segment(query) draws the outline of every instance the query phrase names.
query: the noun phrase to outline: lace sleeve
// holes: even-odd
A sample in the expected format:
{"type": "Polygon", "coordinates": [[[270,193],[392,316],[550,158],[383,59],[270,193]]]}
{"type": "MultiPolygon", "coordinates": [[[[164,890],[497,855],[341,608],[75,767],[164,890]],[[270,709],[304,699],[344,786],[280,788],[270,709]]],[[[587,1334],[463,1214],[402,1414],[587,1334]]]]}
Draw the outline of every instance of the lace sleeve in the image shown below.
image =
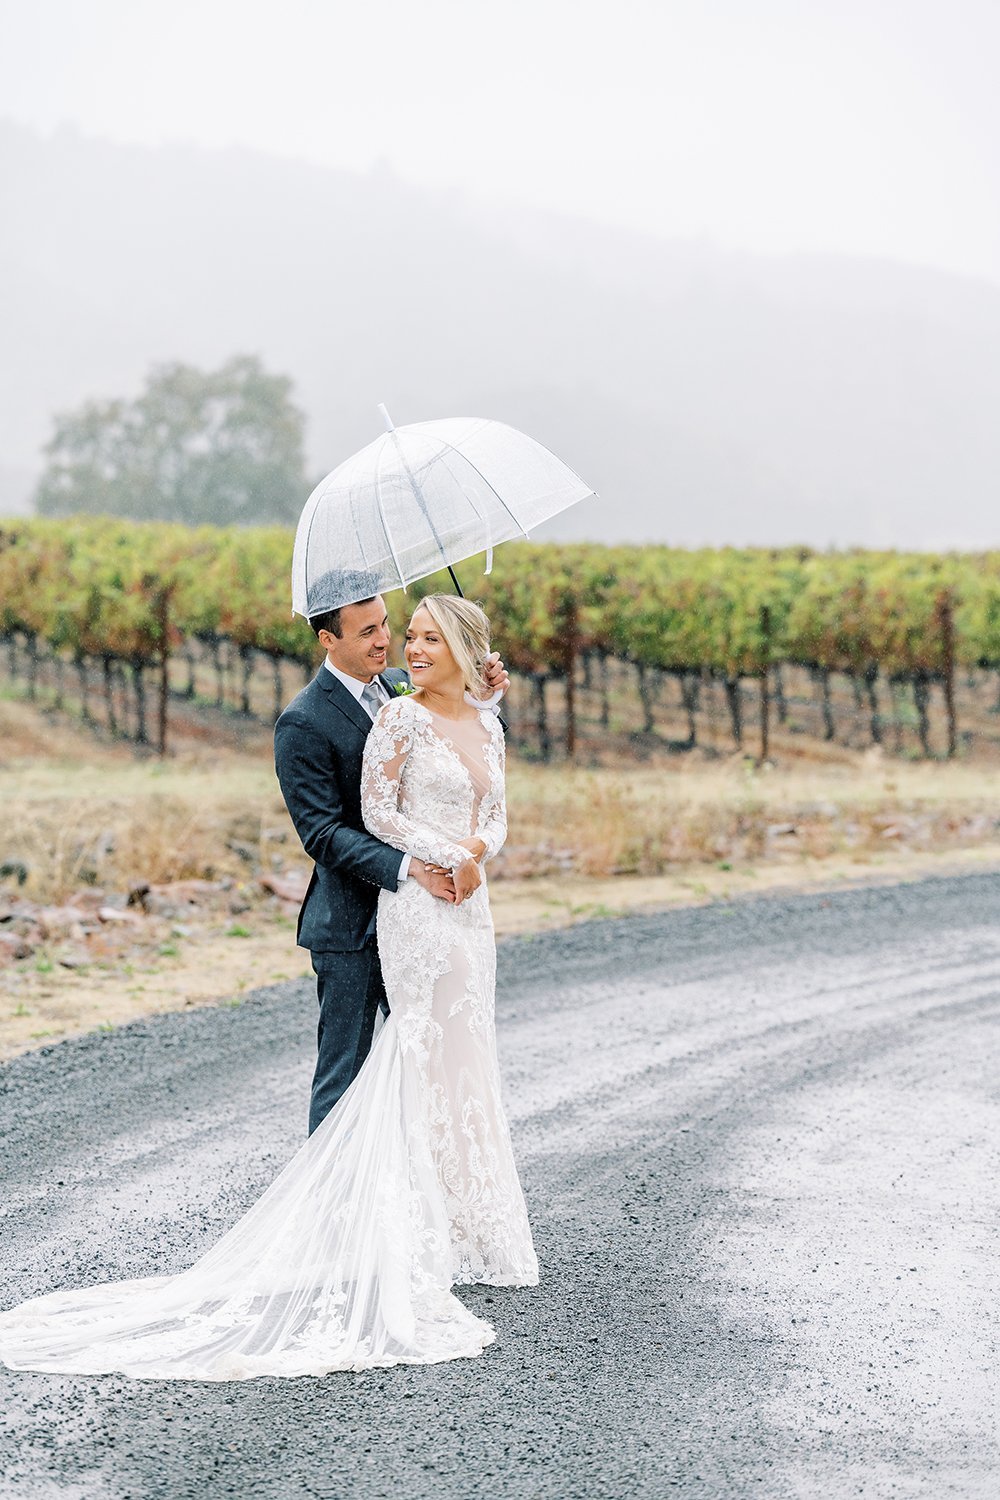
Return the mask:
{"type": "Polygon", "coordinates": [[[507,834],[507,821],[505,797],[505,737],[497,719],[490,726],[491,740],[487,752],[490,775],[490,789],[483,801],[481,812],[479,834],[486,844],[483,860],[489,859],[496,855],[505,843],[507,834]]]}
{"type": "Polygon", "coordinates": [[[364,753],[361,789],[363,819],[368,830],[389,845],[426,861],[453,868],[469,857],[468,851],[407,814],[400,805],[401,777],[404,766],[413,746],[413,711],[403,698],[392,701],[381,709],[367,738],[364,753]]]}

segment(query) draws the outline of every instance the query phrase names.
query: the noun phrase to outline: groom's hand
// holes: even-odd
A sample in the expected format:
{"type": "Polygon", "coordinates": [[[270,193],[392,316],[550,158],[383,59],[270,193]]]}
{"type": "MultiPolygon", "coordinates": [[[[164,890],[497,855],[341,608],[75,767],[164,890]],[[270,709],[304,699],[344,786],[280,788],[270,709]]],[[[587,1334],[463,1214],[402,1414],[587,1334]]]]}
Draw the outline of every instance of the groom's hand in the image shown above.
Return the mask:
{"type": "Polygon", "coordinates": [[[452,903],[456,902],[456,894],[454,880],[450,872],[428,865],[417,859],[410,859],[409,876],[416,879],[420,885],[434,896],[452,903]]]}
{"type": "Polygon", "coordinates": [[[504,694],[508,691],[510,684],[509,676],[498,652],[492,652],[485,658],[484,671],[489,697],[499,693],[504,694]]]}

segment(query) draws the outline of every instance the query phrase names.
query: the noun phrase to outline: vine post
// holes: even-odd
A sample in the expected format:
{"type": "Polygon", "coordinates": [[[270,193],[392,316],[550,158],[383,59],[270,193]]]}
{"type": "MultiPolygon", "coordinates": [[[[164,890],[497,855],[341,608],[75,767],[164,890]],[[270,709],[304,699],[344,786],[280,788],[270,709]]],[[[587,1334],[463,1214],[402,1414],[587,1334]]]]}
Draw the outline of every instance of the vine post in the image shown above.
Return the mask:
{"type": "Polygon", "coordinates": [[[866,664],[864,671],[864,685],[870,709],[870,732],[873,745],[881,745],[883,741],[882,725],[877,692],[877,684],[879,672],[879,666],[877,661],[871,661],[866,664]]]}
{"type": "Polygon", "coordinates": [[[957,723],[955,701],[955,655],[954,600],[951,589],[945,589],[938,595],[937,610],[941,640],[943,682],[947,727],[947,758],[954,758],[957,751],[957,723]]]}
{"type": "Polygon", "coordinates": [[[928,677],[924,669],[919,669],[912,675],[911,682],[918,723],[917,726],[922,755],[926,758],[931,757],[930,738],[930,728],[928,711],[929,703],[928,677]]]}
{"type": "Polygon", "coordinates": [[[575,677],[578,643],[578,621],[576,600],[570,598],[566,604],[563,635],[563,650],[564,656],[566,721],[565,726],[565,751],[568,759],[574,759],[576,746],[576,718],[575,677]]]}
{"type": "Polygon", "coordinates": [[[760,606],[759,619],[761,643],[760,706],[760,751],[758,764],[765,764],[769,755],[769,716],[770,706],[769,683],[769,671],[771,656],[771,613],[768,605],[764,604],[760,606]]]}
{"type": "Polygon", "coordinates": [[[609,652],[603,648],[600,653],[600,724],[603,729],[608,729],[610,725],[609,664],[609,652]]]}
{"type": "Polygon", "coordinates": [[[739,675],[727,671],[723,678],[723,683],[726,702],[729,710],[732,736],[736,748],[741,748],[743,741],[743,724],[740,694],[741,681],[739,675]]]}
{"type": "Polygon", "coordinates": [[[782,664],[779,660],[773,664],[772,671],[774,686],[774,700],[777,711],[779,725],[785,725],[787,721],[787,702],[784,687],[784,680],[782,664]]]}
{"type": "Polygon", "coordinates": [[[244,642],[238,646],[238,657],[240,665],[240,711],[244,716],[249,716],[251,712],[251,686],[254,668],[254,650],[252,646],[244,642]]]}
{"type": "Polygon", "coordinates": [[[159,640],[159,676],[158,681],[157,752],[162,758],[167,752],[168,719],[169,707],[169,673],[170,651],[169,626],[169,587],[161,587],[157,592],[155,609],[159,640]]]}
{"type": "Polygon", "coordinates": [[[144,657],[138,655],[131,658],[129,665],[132,677],[136,719],[136,724],[134,738],[136,743],[144,746],[148,744],[148,737],[146,717],[146,694],[144,670],[147,663],[144,657]]]}
{"type": "Polygon", "coordinates": [[[38,665],[39,658],[37,636],[34,631],[29,630],[26,634],[28,663],[28,687],[27,696],[30,701],[35,701],[37,697],[38,665]]]}
{"type": "Polygon", "coordinates": [[[89,676],[86,658],[79,646],[75,651],[73,664],[77,674],[78,682],[78,694],[81,705],[81,717],[84,724],[91,725],[92,717],[90,710],[89,687],[89,676]]]}
{"type": "Polygon", "coordinates": [[[653,699],[649,684],[647,666],[643,660],[638,660],[636,664],[636,673],[638,692],[643,712],[643,725],[644,733],[652,735],[655,731],[655,720],[653,699]]]}
{"type": "Polygon", "coordinates": [[[275,723],[283,710],[283,688],[281,668],[282,659],[278,653],[272,652],[270,657],[272,672],[273,705],[272,716],[275,723]]]}
{"type": "Polygon", "coordinates": [[[107,728],[112,736],[116,735],[118,731],[114,695],[114,665],[111,653],[102,653],[102,669],[105,703],[105,712],[107,728]]]}
{"type": "Polygon", "coordinates": [[[532,673],[532,681],[535,699],[537,728],[540,757],[547,764],[551,758],[551,745],[548,720],[546,697],[547,674],[542,670],[537,670],[532,673]]]}

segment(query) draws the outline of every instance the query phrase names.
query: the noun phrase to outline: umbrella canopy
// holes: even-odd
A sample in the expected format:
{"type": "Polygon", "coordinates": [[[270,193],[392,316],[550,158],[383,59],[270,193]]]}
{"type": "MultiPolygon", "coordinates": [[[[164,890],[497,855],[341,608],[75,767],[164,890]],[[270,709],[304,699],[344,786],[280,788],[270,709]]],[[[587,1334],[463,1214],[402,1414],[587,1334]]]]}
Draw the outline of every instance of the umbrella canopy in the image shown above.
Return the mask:
{"type": "Polygon", "coordinates": [[[389,430],[322,480],[308,499],[298,525],[293,556],[293,612],[308,617],[402,586],[485,550],[489,572],[493,546],[521,535],[594,492],[544,446],[501,422],[475,418],[453,418],[393,428],[385,416],[389,430]]]}

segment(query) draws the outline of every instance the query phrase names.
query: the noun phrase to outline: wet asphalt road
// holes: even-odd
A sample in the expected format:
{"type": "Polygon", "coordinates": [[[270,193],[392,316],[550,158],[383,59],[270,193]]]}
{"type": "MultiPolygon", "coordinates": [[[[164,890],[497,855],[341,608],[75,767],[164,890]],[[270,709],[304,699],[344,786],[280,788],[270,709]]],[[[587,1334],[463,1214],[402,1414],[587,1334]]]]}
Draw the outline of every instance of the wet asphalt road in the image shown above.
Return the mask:
{"type": "MultiPolygon", "coordinates": [[[[498,1013],[507,1098],[543,1272],[538,1290],[462,1292],[498,1329],[498,1342],[476,1361],[307,1380],[201,1385],[0,1373],[2,1500],[150,1497],[509,1497],[513,1500],[583,1497],[996,1497],[999,1493],[997,1239],[1000,1173],[1000,876],[980,876],[824,896],[759,900],[600,923],[501,945],[498,1013]]],[[[264,990],[241,1005],[166,1017],[46,1049],[0,1068],[3,1188],[1,1265],[5,1303],[58,1285],[182,1268],[250,1202],[297,1145],[304,1125],[314,1014],[310,984],[264,990]]]]}

